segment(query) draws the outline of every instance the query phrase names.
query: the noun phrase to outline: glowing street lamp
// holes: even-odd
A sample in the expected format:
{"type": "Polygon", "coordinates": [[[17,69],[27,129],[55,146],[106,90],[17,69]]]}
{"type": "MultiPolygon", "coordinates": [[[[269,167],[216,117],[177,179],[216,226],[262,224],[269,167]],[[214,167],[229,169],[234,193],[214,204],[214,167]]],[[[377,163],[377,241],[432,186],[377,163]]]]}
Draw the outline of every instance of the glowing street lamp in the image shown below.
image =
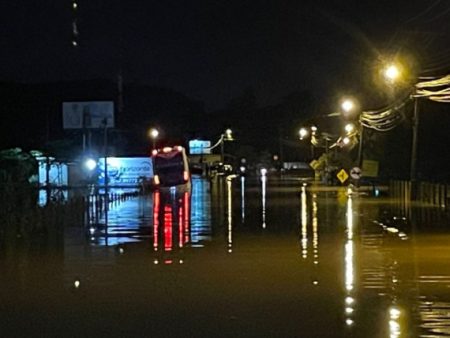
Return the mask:
{"type": "Polygon", "coordinates": [[[153,149],[155,149],[156,141],[156,140],[159,135],[159,131],[155,128],[151,128],[149,132],[149,135],[152,140],[152,145],[153,149]]]}
{"type": "Polygon", "coordinates": [[[347,134],[351,134],[355,129],[355,127],[353,123],[349,123],[345,125],[345,130],[347,134]]]}
{"type": "Polygon", "coordinates": [[[299,131],[300,140],[303,140],[308,134],[308,130],[305,128],[301,128],[299,131]]]}
{"type": "Polygon", "coordinates": [[[234,139],[233,140],[232,130],[228,128],[224,132],[221,136],[220,140],[219,141],[221,145],[221,161],[224,165],[225,158],[224,147],[224,142],[227,141],[233,141],[234,139]]]}
{"type": "Polygon", "coordinates": [[[233,141],[232,130],[230,129],[226,129],[224,135],[223,133],[224,140],[229,141],[233,141]]]}
{"type": "Polygon", "coordinates": [[[342,102],[341,107],[345,113],[346,111],[347,113],[353,110],[354,106],[354,102],[353,101],[349,99],[346,99],[342,102]]]}
{"type": "Polygon", "coordinates": [[[386,80],[390,82],[394,82],[398,80],[401,74],[401,73],[398,66],[394,64],[391,64],[387,66],[384,71],[384,76],[386,80]]]}

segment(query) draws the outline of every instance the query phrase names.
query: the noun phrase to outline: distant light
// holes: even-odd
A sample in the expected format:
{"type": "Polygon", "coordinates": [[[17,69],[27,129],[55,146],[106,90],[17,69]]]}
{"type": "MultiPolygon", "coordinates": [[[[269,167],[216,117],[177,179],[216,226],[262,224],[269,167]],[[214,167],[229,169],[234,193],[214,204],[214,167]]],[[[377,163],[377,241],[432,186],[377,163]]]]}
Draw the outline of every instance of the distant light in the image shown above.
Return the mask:
{"type": "Polygon", "coordinates": [[[346,304],[347,304],[349,305],[354,303],[354,298],[349,296],[348,297],[347,296],[345,300],[346,304]]]}
{"type": "Polygon", "coordinates": [[[349,326],[353,325],[354,321],[351,319],[346,319],[346,324],[349,326]]]}
{"type": "Polygon", "coordinates": [[[397,66],[395,65],[389,65],[386,69],[384,73],[385,77],[390,81],[394,81],[400,76],[400,72],[397,66]]]}
{"type": "Polygon", "coordinates": [[[158,150],[154,149],[152,152],[152,156],[154,156],[158,154],[158,150]]]}
{"type": "Polygon", "coordinates": [[[78,7],[78,5],[75,1],[73,4],[73,9],[77,9],[78,7]]]}
{"type": "Polygon", "coordinates": [[[121,246],[119,249],[119,253],[122,254],[124,253],[124,250],[121,246]]]}
{"type": "Polygon", "coordinates": [[[90,158],[85,161],[85,167],[90,171],[94,170],[96,168],[97,164],[97,162],[93,159],[90,158]]]}
{"type": "Polygon", "coordinates": [[[158,129],[152,128],[149,133],[150,137],[154,139],[156,139],[158,136],[159,135],[159,131],[157,130],[158,129]]]}
{"type": "Polygon", "coordinates": [[[348,134],[354,131],[355,127],[354,125],[355,124],[349,123],[345,125],[345,130],[348,134]]]}
{"type": "Polygon", "coordinates": [[[78,44],[76,40],[72,40],[72,44],[75,48],[76,46],[77,48],[78,44]]]}
{"type": "Polygon", "coordinates": [[[341,107],[345,112],[349,112],[353,109],[355,105],[353,101],[349,99],[347,99],[342,102],[341,107]]]}
{"type": "Polygon", "coordinates": [[[311,128],[312,132],[316,132],[317,131],[317,127],[315,126],[311,126],[311,128]]]}
{"type": "Polygon", "coordinates": [[[301,128],[299,131],[300,139],[302,139],[308,135],[308,130],[305,128],[301,128]]]}
{"type": "Polygon", "coordinates": [[[350,142],[350,138],[349,137],[345,137],[343,140],[344,145],[348,145],[350,142]]]}
{"type": "Polygon", "coordinates": [[[78,279],[74,281],[74,287],[78,289],[80,286],[80,282],[78,279]]]}
{"type": "Polygon", "coordinates": [[[260,172],[262,176],[266,176],[267,172],[267,169],[265,168],[261,168],[260,172]]]}

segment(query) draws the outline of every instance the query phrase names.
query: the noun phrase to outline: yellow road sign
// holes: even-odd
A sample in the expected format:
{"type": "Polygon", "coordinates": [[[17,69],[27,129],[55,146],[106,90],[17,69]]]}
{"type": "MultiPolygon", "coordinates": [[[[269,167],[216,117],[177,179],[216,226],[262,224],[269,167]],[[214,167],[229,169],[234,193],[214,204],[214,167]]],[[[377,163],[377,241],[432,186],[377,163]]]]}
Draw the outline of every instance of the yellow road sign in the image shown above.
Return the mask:
{"type": "Polygon", "coordinates": [[[314,159],[315,160],[312,160],[309,164],[311,168],[315,170],[319,167],[320,163],[320,162],[314,159]]]}
{"type": "Polygon", "coordinates": [[[337,177],[341,183],[342,184],[347,180],[349,176],[348,176],[347,172],[343,169],[342,169],[338,172],[337,177]]]}

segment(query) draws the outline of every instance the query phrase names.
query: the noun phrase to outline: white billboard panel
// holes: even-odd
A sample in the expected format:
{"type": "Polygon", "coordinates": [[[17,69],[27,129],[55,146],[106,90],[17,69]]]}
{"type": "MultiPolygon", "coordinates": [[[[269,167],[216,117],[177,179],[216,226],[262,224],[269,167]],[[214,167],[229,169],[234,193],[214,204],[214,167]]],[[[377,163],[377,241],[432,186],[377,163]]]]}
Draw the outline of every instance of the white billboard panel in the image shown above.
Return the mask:
{"type": "Polygon", "coordinates": [[[211,143],[210,141],[198,140],[192,140],[190,141],[189,142],[189,154],[193,155],[194,154],[211,154],[211,143]]]}
{"type": "MultiPolygon", "coordinates": [[[[108,185],[112,186],[129,187],[135,187],[140,185],[142,179],[150,180],[153,176],[153,169],[152,162],[150,157],[108,157],[107,160],[108,185]]],[[[104,158],[100,158],[98,163],[99,177],[98,185],[104,185],[105,180],[104,169],[104,158]]]]}
{"type": "Polygon", "coordinates": [[[100,128],[105,128],[105,121],[106,123],[106,127],[110,128],[114,128],[114,103],[111,101],[88,101],[86,102],[63,102],[63,128],[66,129],[100,128]]]}

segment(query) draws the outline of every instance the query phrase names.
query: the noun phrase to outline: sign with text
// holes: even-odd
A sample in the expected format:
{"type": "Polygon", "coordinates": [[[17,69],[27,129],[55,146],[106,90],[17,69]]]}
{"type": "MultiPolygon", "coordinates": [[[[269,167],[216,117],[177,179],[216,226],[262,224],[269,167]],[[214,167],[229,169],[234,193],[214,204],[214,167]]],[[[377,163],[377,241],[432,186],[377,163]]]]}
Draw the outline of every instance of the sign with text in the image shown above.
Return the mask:
{"type": "Polygon", "coordinates": [[[86,129],[113,128],[114,126],[114,103],[111,101],[88,101],[84,102],[63,102],[63,129],[86,129]]]}
{"type": "Polygon", "coordinates": [[[368,160],[363,160],[362,169],[362,175],[365,177],[378,177],[379,166],[379,162],[378,161],[368,160]]]}
{"type": "Polygon", "coordinates": [[[200,140],[192,140],[190,141],[189,142],[189,154],[211,154],[211,143],[210,141],[200,140]]]}
{"type": "MultiPolygon", "coordinates": [[[[152,162],[150,157],[138,157],[134,158],[130,157],[107,157],[108,184],[111,186],[132,187],[140,186],[139,185],[143,179],[148,180],[153,177],[153,169],[152,162]]],[[[105,164],[104,158],[100,158],[98,163],[99,177],[98,185],[104,185],[105,180],[105,176],[104,172],[105,164]]]]}

